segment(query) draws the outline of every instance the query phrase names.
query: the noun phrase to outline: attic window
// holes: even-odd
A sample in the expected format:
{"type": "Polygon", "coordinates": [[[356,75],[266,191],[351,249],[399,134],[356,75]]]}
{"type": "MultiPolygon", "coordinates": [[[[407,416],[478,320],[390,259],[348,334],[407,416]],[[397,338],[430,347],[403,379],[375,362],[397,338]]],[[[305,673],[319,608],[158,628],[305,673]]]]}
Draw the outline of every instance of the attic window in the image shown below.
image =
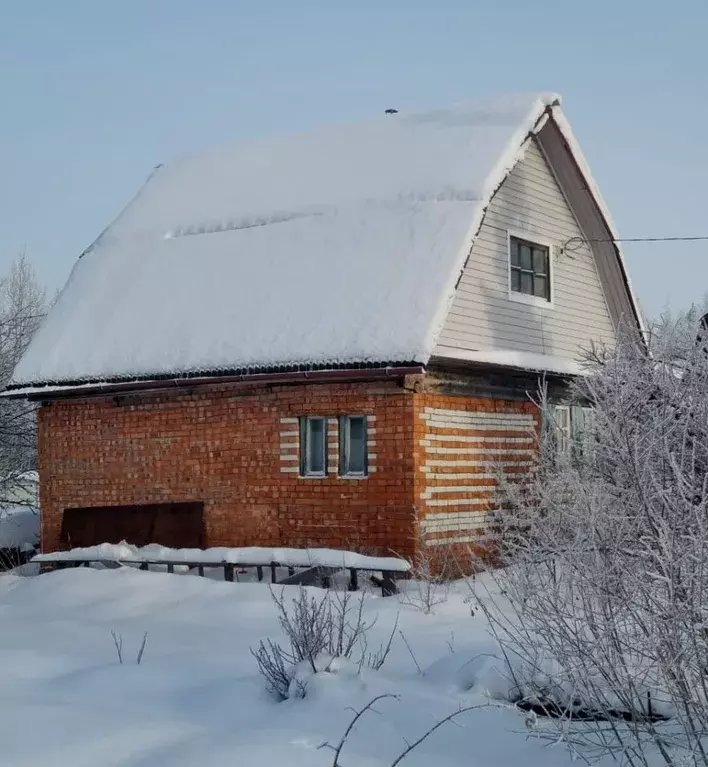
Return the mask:
{"type": "Polygon", "coordinates": [[[513,299],[550,302],[551,298],[550,260],[549,247],[512,236],[509,237],[510,260],[510,294],[513,299]]]}

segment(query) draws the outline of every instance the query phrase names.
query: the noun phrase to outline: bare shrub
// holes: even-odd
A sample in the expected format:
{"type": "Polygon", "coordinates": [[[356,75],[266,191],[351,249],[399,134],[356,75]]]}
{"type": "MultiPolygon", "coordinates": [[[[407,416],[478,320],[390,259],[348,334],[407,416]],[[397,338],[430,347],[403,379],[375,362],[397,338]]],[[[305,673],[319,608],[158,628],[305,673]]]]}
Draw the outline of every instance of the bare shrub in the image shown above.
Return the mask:
{"type": "MultiPolygon", "coordinates": [[[[393,628],[386,644],[371,653],[368,648],[367,633],[374,624],[363,619],[364,596],[355,597],[347,591],[325,591],[321,598],[309,594],[302,586],[296,598],[286,605],[284,589],[277,593],[271,587],[271,594],[278,616],[278,621],[287,641],[285,646],[271,639],[263,640],[251,650],[269,692],[281,699],[291,697],[291,688],[296,670],[304,663],[312,673],[330,670],[335,659],[353,660],[359,668],[366,667],[377,670],[383,665],[390,651],[397,624],[393,628]]],[[[306,692],[301,683],[295,694],[302,697],[306,692]]]]}
{"type": "MultiPolygon", "coordinates": [[[[116,652],[117,658],[120,665],[124,665],[123,644],[123,634],[111,630],[111,634],[116,652]]],[[[141,665],[147,645],[148,632],[145,632],[138,650],[135,661],[136,665],[141,665]]]]}
{"type": "MultiPolygon", "coordinates": [[[[637,337],[625,336],[614,351],[596,350],[587,358],[592,374],[573,385],[572,398],[593,405],[594,419],[584,433],[566,435],[565,451],[552,439],[544,439],[535,476],[528,487],[502,488],[506,498],[497,518],[503,534],[505,571],[494,576],[495,588],[480,603],[501,646],[517,700],[538,713],[550,714],[558,729],[554,735],[584,758],[612,755],[630,765],[647,765],[658,757],[667,765],[708,764],[708,578],[708,347],[701,331],[675,327],[651,339],[651,353],[637,337]],[[586,724],[568,726],[581,718],[586,724]]],[[[542,392],[538,405],[551,417],[553,410],[542,392]]]]}
{"type": "Polygon", "coordinates": [[[408,574],[410,578],[399,591],[398,598],[401,603],[414,607],[426,614],[430,614],[436,606],[447,602],[449,594],[449,579],[460,570],[449,545],[429,546],[430,536],[426,531],[421,517],[417,515],[415,523],[416,554],[408,574]]]}
{"type": "MultiPolygon", "coordinates": [[[[46,295],[28,261],[23,254],[12,265],[7,275],[0,277],[0,388],[4,388],[9,382],[14,369],[46,314],[47,308],[46,295]]],[[[0,403],[0,508],[34,504],[23,498],[28,472],[36,468],[36,432],[35,405],[26,401],[2,399],[0,403]]]]}
{"type": "MultiPolygon", "coordinates": [[[[405,746],[401,752],[390,762],[389,767],[396,767],[423,742],[437,730],[445,724],[452,721],[461,715],[479,709],[489,708],[494,704],[477,704],[459,708],[448,715],[438,720],[418,737],[411,742],[404,739],[405,746]]],[[[336,745],[325,742],[319,745],[318,749],[327,748],[334,752],[332,767],[343,767],[339,759],[342,751],[357,723],[367,711],[375,711],[374,706],[377,702],[388,698],[396,700],[400,700],[399,696],[391,694],[382,694],[373,698],[363,707],[359,710],[354,712],[354,716],[347,727],[342,737],[336,745]]]]}

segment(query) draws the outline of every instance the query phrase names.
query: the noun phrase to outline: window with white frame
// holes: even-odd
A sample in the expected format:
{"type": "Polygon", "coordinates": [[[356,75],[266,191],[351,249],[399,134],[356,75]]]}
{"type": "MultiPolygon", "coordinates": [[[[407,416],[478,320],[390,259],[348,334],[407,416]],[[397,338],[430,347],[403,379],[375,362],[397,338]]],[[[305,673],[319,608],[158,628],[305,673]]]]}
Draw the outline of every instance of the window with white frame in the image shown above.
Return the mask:
{"type": "Polygon", "coordinates": [[[566,460],[583,461],[591,459],[594,443],[594,433],[595,413],[594,408],[587,406],[562,404],[551,406],[547,415],[546,431],[552,441],[553,448],[557,456],[566,460]]]}
{"type": "Polygon", "coordinates": [[[367,421],[366,416],[339,416],[339,455],[340,463],[339,472],[341,476],[350,477],[364,477],[368,474],[367,451],[367,421]]]}
{"type": "Polygon", "coordinates": [[[513,294],[525,295],[550,302],[551,298],[550,261],[550,255],[548,247],[510,235],[509,241],[510,255],[510,289],[513,294]]]}
{"type": "Polygon", "coordinates": [[[325,477],[327,472],[327,418],[318,416],[314,417],[300,417],[300,474],[305,477],[325,477]]]}
{"type": "Polygon", "coordinates": [[[559,456],[569,456],[571,447],[571,408],[567,405],[558,405],[553,408],[554,433],[556,451],[559,456]]]}

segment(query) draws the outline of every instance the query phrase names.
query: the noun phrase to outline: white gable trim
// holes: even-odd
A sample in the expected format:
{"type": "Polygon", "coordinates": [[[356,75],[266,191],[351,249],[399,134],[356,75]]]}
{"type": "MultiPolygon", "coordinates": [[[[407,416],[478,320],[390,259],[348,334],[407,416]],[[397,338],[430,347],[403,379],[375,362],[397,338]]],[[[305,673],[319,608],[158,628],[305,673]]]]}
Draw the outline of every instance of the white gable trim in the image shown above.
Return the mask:
{"type": "Polygon", "coordinates": [[[647,330],[638,301],[628,274],[626,262],[619,238],[619,232],[610,214],[609,209],[592,174],[590,168],[567,119],[558,105],[552,105],[549,110],[556,124],[567,144],[568,148],[582,175],[589,191],[608,229],[617,253],[619,263],[625,282],[637,323],[642,334],[646,334],[647,330]]]}

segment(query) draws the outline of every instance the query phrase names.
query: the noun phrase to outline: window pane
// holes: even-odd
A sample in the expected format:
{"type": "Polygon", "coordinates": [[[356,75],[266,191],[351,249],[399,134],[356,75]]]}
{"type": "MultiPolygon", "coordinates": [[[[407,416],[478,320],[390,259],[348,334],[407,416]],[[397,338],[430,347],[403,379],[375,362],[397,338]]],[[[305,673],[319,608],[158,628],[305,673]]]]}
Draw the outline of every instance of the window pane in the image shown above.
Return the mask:
{"type": "Polygon", "coordinates": [[[513,268],[511,270],[511,290],[518,292],[521,290],[520,285],[520,270],[513,268]]]}
{"type": "Polygon", "coordinates": [[[318,418],[309,418],[307,421],[307,464],[306,466],[308,474],[325,474],[326,439],[325,434],[325,423],[324,419],[318,418]]]}
{"type": "Polygon", "coordinates": [[[568,406],[555,406],[555,416],[556,434],[558,453],[561,455],[567,456],[570,450],[570,410],[568,406]]]}
{"type": "Polygon", "coordinates": [[[352,474],[364,474],[366,471],[366,455],[367,451],[366,438],[366,426],[364,417],[348,417],[348,439],[346,447],[347,461],[346,472],[352,474]]]}
{"type": "Polygon", "coordinates": [[[510,242],[510,249],[511,253],[510,257],[512,266],[520,266],[519,243],[512,238],[510,242]]]}
{"type": "Polygon", "coordinates": [[[532,253],[531,249],[528,245],[522,244],[519,247],[520,252],[521,264],[522,268],[525,269],[532,270],[533,267],[532,262],[532,253]]]}
{"type": "Polygon", "coordinates": [[[521,272],[521,281],[520,292],[530,295],[533,295],[533,277],[532,273],[528,272],[521,272]]]}
{"type": "Polygon", "coordinates": [[[535,296],[548,299],[548,281],[546,277],[540,276],[535,276],[534,281],[534,294],[535,296]]]}
{"type": "Polygon", "coordinates": [[[548,274],[547,261],[547,251],[544,249],[538,249],[534,248],[533,253],[533,266],[534,272],[546,275],[548,274]]]}

